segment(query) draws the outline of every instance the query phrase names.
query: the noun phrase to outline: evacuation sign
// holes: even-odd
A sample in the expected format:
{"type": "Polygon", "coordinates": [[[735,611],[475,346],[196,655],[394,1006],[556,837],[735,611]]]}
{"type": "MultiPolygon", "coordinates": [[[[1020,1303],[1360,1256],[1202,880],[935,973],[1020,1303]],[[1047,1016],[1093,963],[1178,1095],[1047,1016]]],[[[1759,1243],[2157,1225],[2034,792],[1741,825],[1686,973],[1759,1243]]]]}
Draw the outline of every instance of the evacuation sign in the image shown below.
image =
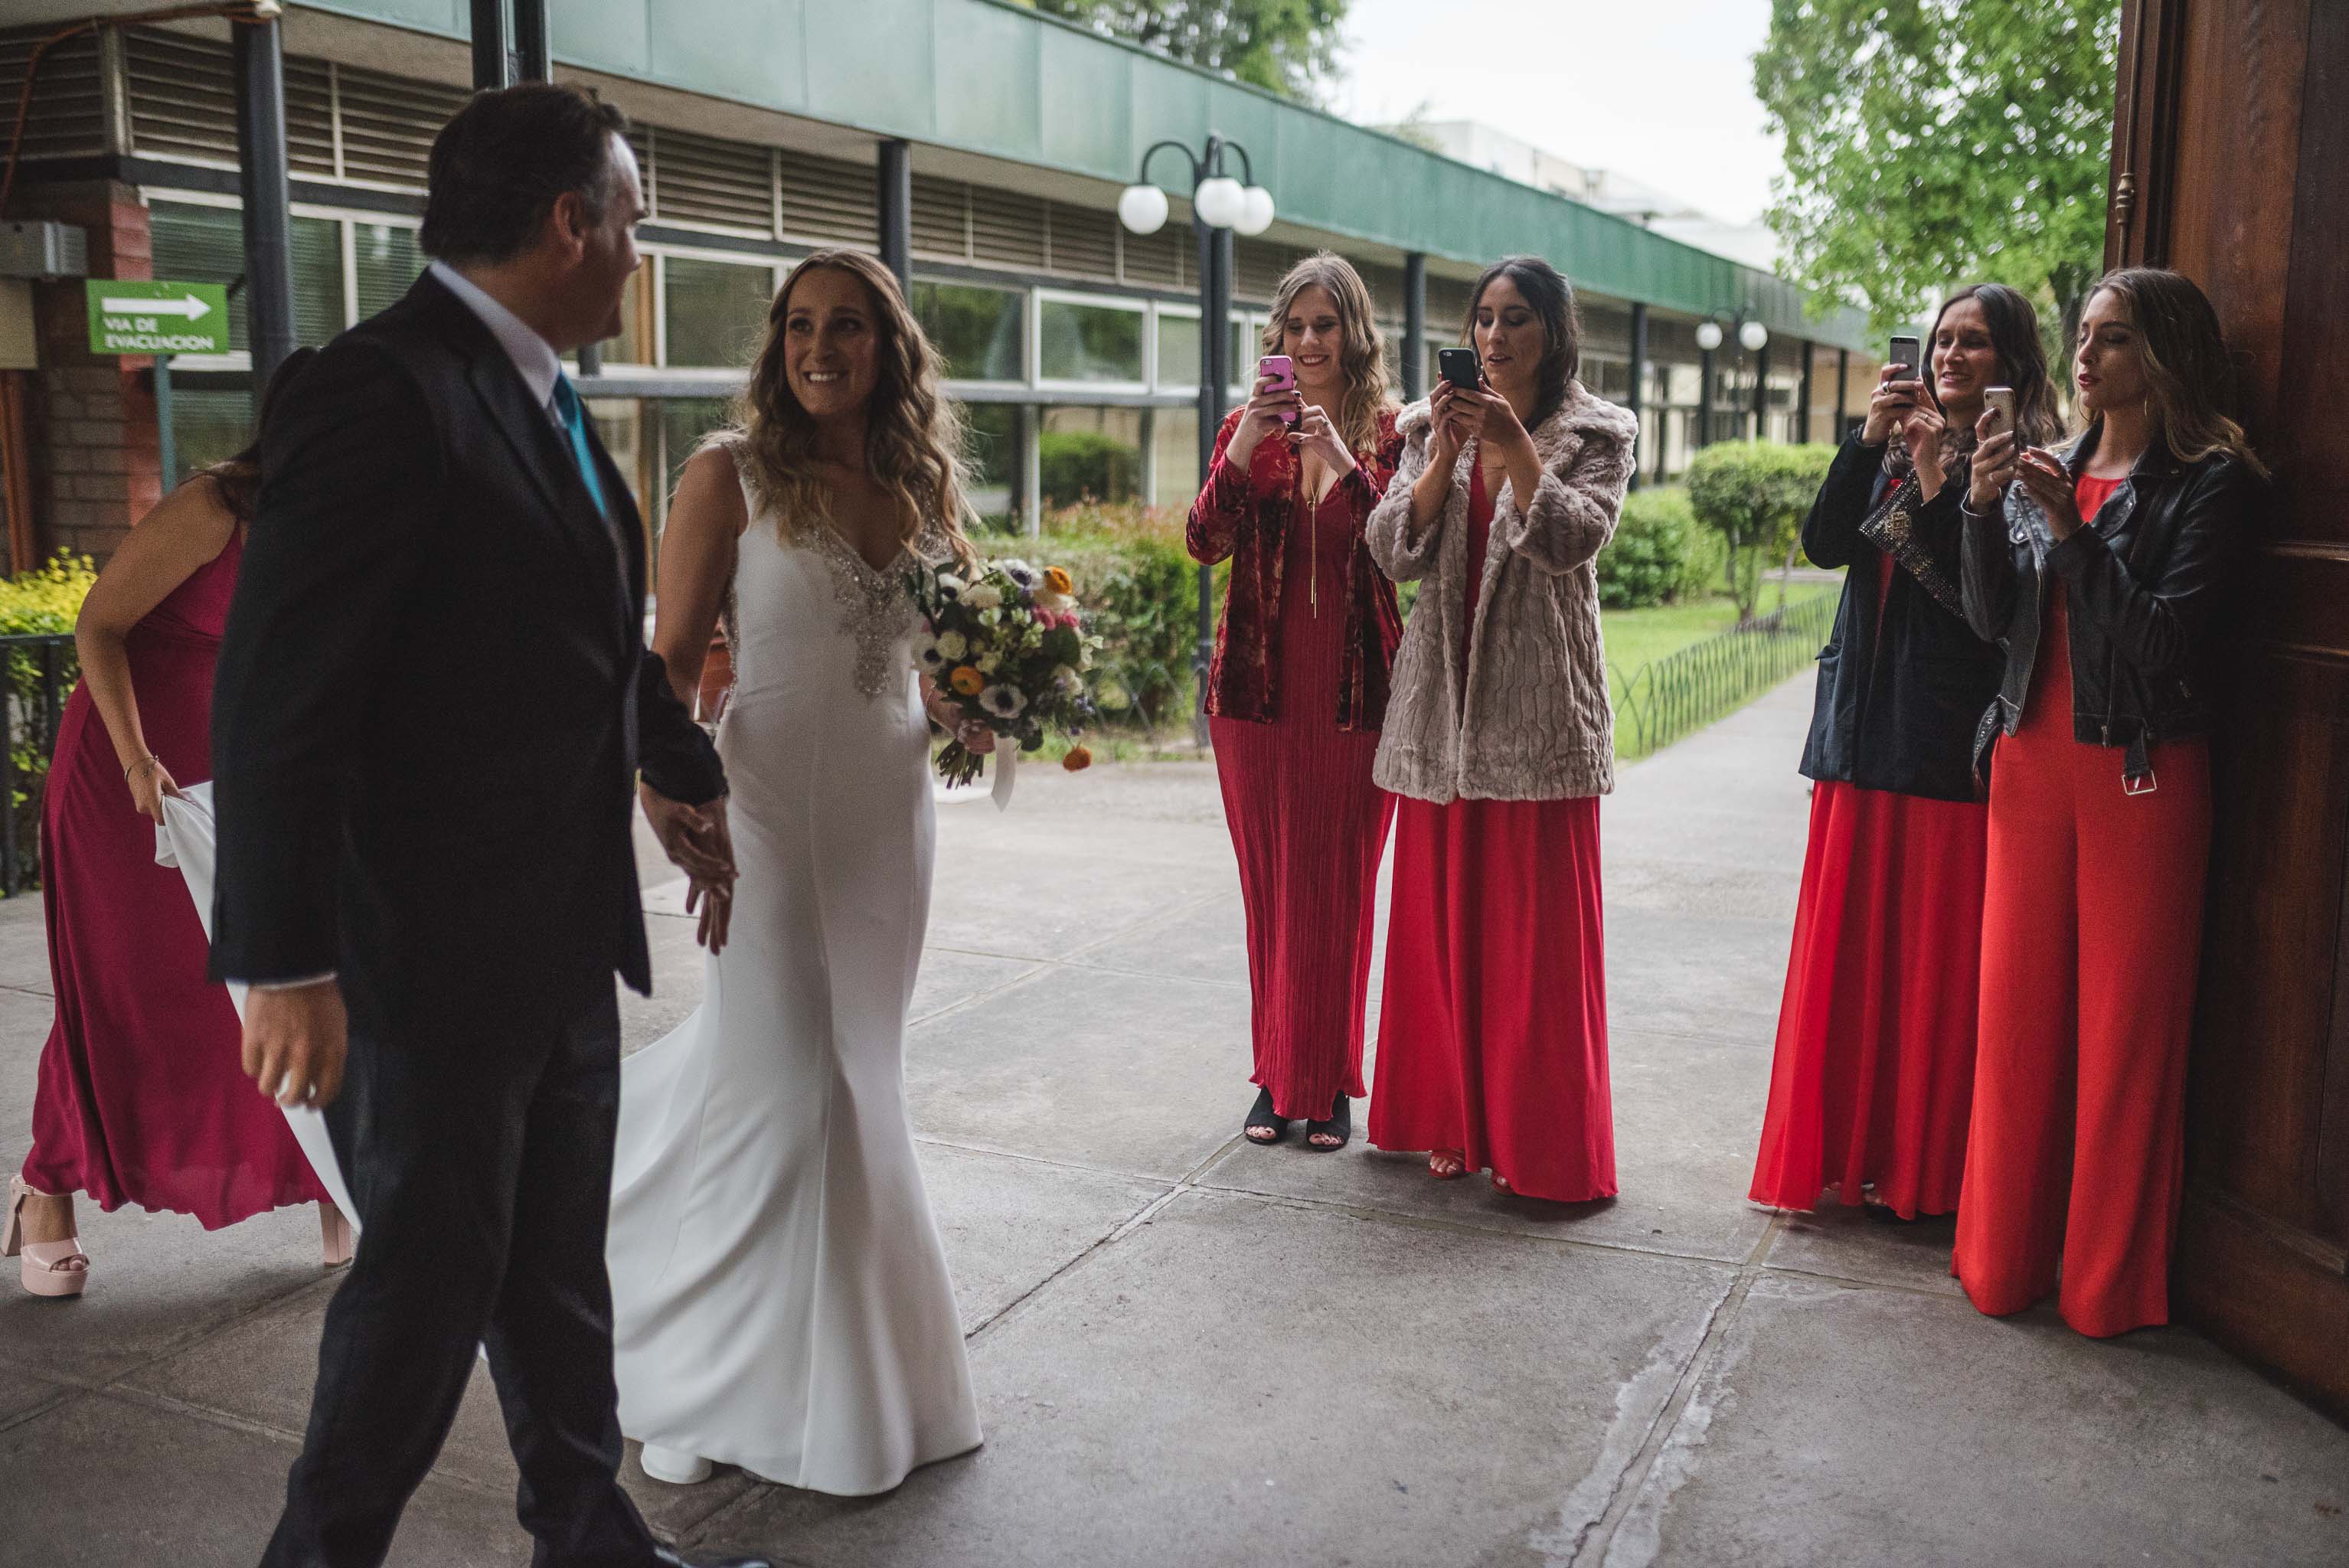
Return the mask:
{"type": "Polygon", "coordinates": [[[95,354],[138,355],[219,354],[230,348],[226,288],[223,284],[90,279],[86,285],[90,351],[95,354]]]}

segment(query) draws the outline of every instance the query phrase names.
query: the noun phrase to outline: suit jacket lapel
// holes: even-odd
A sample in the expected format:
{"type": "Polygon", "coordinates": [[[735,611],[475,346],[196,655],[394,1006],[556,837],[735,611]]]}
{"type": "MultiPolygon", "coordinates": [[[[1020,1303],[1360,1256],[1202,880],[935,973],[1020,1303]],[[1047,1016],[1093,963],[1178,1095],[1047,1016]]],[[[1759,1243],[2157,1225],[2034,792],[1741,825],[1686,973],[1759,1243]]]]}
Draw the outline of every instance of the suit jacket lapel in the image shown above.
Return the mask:
{"type": "Polygon", "coordinates": [[[476,355],[469,369],[474,391],[512,451],[575,545],[593,558],[607,558],[612,543],[608,528],[561,436],[545,411],[532,405],[525,384],[492,338],[486,353],[476,355]]]}

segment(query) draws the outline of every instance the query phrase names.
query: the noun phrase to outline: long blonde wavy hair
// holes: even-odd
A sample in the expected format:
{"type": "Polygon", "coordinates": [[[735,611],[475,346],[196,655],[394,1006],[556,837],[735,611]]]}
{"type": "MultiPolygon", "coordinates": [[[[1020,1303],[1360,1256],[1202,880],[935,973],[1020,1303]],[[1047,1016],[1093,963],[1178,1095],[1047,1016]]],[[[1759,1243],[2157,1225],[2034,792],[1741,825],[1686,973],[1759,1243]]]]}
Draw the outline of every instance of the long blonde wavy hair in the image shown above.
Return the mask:
{"type": "MultiPolygon", "coordinates": [[[[1379,444],[1378,415],[1397,406],[1391,388],[1382,340],[1374,325],[1374,312],[1369,290],[1355,268],[1342,257],[1324,250],[1299,261],[1280,281],[1262,337],[1263,353],[1284,353],[1286,320],[1303,289],[1317,285],[1328,291],[1336,305],[1340,324],[1340,371],[1346,389],[1339,409],[1331,410],[1333,425],[1349,448],[1359,453],[1372,453],[1379,444]]],[[[1253,385],[1253,373],[1234,378],[1253,385]]]]}
{"type": "Polygon", "coordinates": [[[865,459],[869,473],[897,498],[903,542],[913,547],[927,528],[938,529],[957,562],[968,566],[977,560],[963,526],[974,514],[969,501],[965,427],[954,406],[939,390],[939,357],[908,306],[893,273],[870,255],[846,249],[812,253],[792,270],[771,303],[747,388],[735,403],[733,426],[711,438],[733,449],[787,538],[803,540],[832,520],[831,490],[815,469],[818,426],[791,387],[786,365],[786,325],[795,288],[803,277],[823,267],[846,272],[864,283],[877,329],[877,377],[867,410],[865,459]]]}
{"type": "Polygon", "coordinates": [[[2270,472],[2252,449],[2241,427],[2223,411],[2233,374],[2218,317],[2207,296],[2191,280],[2173,271],[2139,267],[2116,270],[2098,281],[2088,295],[2109,291],[2117,297],[2137,334],[2137,346],[2158,421],[2158,437],[2180,463],[2191,464],[2219,453],[2232,456],[2263,479],[2270,472]]]}

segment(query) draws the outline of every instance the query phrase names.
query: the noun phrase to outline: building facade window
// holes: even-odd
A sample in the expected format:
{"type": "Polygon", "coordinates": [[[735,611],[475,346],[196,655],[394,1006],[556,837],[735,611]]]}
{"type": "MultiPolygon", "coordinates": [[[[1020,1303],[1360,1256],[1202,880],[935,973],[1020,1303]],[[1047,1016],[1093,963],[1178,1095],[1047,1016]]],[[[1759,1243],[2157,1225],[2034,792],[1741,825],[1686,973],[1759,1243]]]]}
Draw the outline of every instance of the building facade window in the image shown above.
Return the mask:
{"type": "Polygon", "coordinates": [[[1140,409],[1123,407],[1057,407],[1044,409],[1040,441],[1039,468],[1042,506],[1048,510],[1090,501],[1117,503],[1139,499],[1142,464],[1142,418],[1140,409]]]}
{"type": "MultiPolygon", "coordinates": [[[[245,273],[242,216],[239,208],[158,199],[149,204],[153,276],[160,280],[230,284],[245,273]]],[[[297,215],[289,222],[289,257],[296,342],[320,346],[346,327],[340,225],[337,220],[297,215]]],[[[229,298],[231,351],[250,351],[250,308],[241,289],[229,298]]]]}
{"type": "Polygon", "coordinates": [[[1148,308],[1139,302],[1109,302],[1038,291],[1038,378],[1048,383],[1125,386],[1139,388],[1147,385],[1144,339],[1148,308]]]}
{"type": "Polygon", "coordinates": [[[747,365],[756,351],[777,283],[772,264],[747,264],[675,255],[661,255],[664,365],[679,367],[729,367],[747,365]]]}
{"type": "Polygon", "coordinates": [[[351,224],[353,321],[367,319],[388,307],[405,294],[427,263],[419,249],[417,228],[379,222],[356,221],[351,224]]]}
{"type": "Polygon", "coordinates": [[[968,451],[972,486],[968,499],[984,521],[998,531],[1017,528],[1016,500],[1020,463],[1019,410],[1013,404],[966,404],[962,408],[968,437],[968,451]]]}
{"type": "Polygon", "coordinates": [[[916,279],[911,304],[919,323],[944,362],[944,375],[950,379],[1024,384],[1025,295],[1009,289],[916,279]]]}

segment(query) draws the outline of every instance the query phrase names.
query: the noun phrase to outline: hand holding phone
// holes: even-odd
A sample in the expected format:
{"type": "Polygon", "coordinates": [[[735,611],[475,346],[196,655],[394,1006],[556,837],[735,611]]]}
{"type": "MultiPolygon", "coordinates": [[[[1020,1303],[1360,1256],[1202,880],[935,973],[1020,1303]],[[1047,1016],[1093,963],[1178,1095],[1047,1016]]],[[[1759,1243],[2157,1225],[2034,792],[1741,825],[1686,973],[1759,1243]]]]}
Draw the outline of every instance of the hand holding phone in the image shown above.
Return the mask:
{"type": "Polygon", "coordinates": [[[1891,377],[1896,381],[1919,380],[1922,378],[1923,363],[1920,338],[1910,335],[1895,335],[1890,340],[1887,363],[1893,366],[1905,366],[1907,373],[1891,377]]]}
{"type": "Polygon", "coordinates": [[[1982,433],[1985,437],[2002,431],[2012,431],[2014,428],[2016,400],[2013,389],[2006,387],[1992,387],[1985,389],[1982,433]]]}
{"type": "Polygon", "coordinates": [[[1438,355],[1438,371],[1440,378],[1459,389],[1474,391],[1482,386],[1481,366],[1475,349],[1468,347],[1445,347],[1440,349],[1438,355]]]}
{"type": "MultiPolygon", "coordinates": [[[[1260,389],[1266,393],[1294,394],[1296,387],[1294,363],[1292,357],[1287,355],[1268,355],[1260,357],[1257,363],[1257,372],[1260,389]]],[[[1296,407],[1283,409],[1280,418],[1283,425],[1295,428],[1299,416],[1296,407]]]]}

